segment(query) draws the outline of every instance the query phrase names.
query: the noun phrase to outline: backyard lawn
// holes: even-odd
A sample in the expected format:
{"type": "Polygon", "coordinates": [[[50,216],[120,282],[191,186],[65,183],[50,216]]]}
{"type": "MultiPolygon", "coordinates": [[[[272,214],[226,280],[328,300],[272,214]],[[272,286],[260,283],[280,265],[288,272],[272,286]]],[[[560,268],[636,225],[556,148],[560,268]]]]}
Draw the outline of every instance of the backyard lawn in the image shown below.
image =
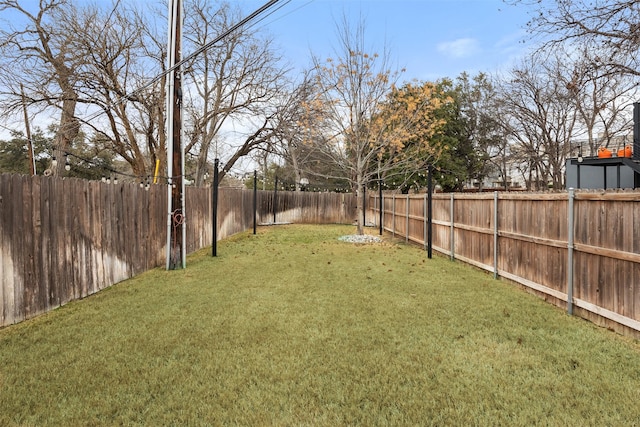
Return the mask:
{"type": "Polygon", "coordinates": [[[386,238],[384,243],[361,245],[338,241],[338,237],[356,232],[353,226],[294,226],[260,227],[256,236],[246,232],[220,242],[216,259],[206,249],[188,257],[186,271],[155,269],[81,301],[77,301],[38,318],[0,330],[0,426],[151,425],[335,426],[425,425],[592,426],[640,425],[640,344],[572,316],[531,295],[472,267],[437,256],[429,261],[422,249],[386,238]]]}

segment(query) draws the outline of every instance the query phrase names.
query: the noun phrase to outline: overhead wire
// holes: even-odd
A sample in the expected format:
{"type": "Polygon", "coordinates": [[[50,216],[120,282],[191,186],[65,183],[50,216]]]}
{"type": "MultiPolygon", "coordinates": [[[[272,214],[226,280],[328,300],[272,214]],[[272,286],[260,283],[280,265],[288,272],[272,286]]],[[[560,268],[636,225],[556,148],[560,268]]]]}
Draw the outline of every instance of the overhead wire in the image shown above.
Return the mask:
{"type": "MultiPolygon", "coordinates": [[[[71,156],[91,165],[94,167],[100,168],[105,171],[115,175],[118,175],[135,179],[143,179],[146,177],[147,181],[154,177],[149,174],[142,176],[133,174],[121,171],[119,171],[108,165],[100,164],[96,161],[66,150],[62,150],[62,153],[67,157],[71,156]]],[[[190,174],[178,175],[171,177],[172,178],[180,177],[189,178],[193,178],[193,174],[191,172],[190,174]]],[[[169,179],[170,177],[162,175],[157,175],[157,178],[169,179]]]]}
{"type": "MultiPolygon", "coordinates": [[[[307,2],[297,7],[289,12],[282,15],[272,21],[266,23],[265,25],[269,25],[296,12],[314,2],[316,0],[308,0],[307,2]]],[[[290,0],[286,0],[284,3],[265,16],[261,18],[249,27],[250,28],[263,21],[267,18],[287,5],[292,1],[290,0]]]]}
{"type": "MultiPolygon", "coordinates": [[[[284,0],[279,6],[272,10],[268,13],[251,23],[247,28],[250,29],[254,27],[258,24],[262,22],[269,17],[280,10],[291,2],[291,0],[284,0]]],[[[315,0],[310,0],[304,5],[298,7],[292,11],[286,14],[282,15],[270,22],[264,25],[268,25],[281,19],[300,9],[302,7],[314,1],[315,0]]]]}
{"type": "MultiPolygon", "coordinates": [[[[171,72],[178,69],[195,58],[239,29],[252,21],[281,0],[271,0],[219,35],[211,41],[200,47],[183,59],[154,77],[150,81],[134,90],[119,97],[103,106],[102,109],[91,114],[83,119],[85,122],[93,120],[103,114],[103,110],[117,105],[138,94],[147,89],[167,75],[171,72]]],[[[265,17],[257,21],[260,22],[267,17],[272,15],[275,11],[279,10],[292,0],[285,0],[283,4],[265,17]]],[[[254,24],[248,27],[251,28],[254,24]]]]}
{"type": "MultiPolygon", "coordinates": [[[[202,53],[208,50],[238,30],[243,27],[249,29],[253,28],[289,4],[292,0],[270,0],[262,6],[216,37],[196,50],[174,65],[161,72],[146,83],[134,90],[125,94],[106,104],[99,110],[81,119],[85,123],[93,120],[103,114],[106,109],[113,107],[125,101],[147,89],[167,75],[171,72],[178,69],[195,58],[202,53]],[[280,3],[276,8],[272,7],[280,3]]],[[[63,150],[64,156],[72,156],[87,163],[92,164],[112,173],[139,179],[139,176],[128,174],[124,172],[118,171],[105,165],[99,165],[95,162],[71,152],[63,150]]],[[[289,15],[313,2],[314,0],[309,1],[285,15],[281,16],[270,22],[270,24],[289,15]]],[[[108,22],[114,14],[118,5],[120,4],[120,0],[117,0],[107,19],[108,22]]],[[[7,127],[0,124],[1,128],[12,131],[7,127]]]]}

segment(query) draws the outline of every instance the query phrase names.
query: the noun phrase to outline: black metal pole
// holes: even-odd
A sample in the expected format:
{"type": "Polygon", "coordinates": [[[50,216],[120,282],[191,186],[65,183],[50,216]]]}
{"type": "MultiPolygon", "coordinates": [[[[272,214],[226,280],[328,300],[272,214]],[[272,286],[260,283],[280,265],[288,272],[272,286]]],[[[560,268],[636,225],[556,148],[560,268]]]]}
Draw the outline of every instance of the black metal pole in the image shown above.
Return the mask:
{"type": "Polygon", "coordinates": [[[273,204],[273,224],[277,223],[276,222],[276,212],[277,196],[278,178],[276,174],[275,179],[274,187],[273,204]]]}
{"type": "Polygon", "coordinates": [[[363,192],[363,227],[366,227],[366,210],[367,206],[366,199],[366,184],[363,184],[362,190],[363,192]]]}
{"type": "Polygon", "coordinates": [[[432,194],[433,190],[432,181],[432,167],[430,164],[428,167],[428,174],[427,181],[428,193],[427,200],[428,198],[427,209],[427,244],[428,258],[431,259],[432,257],[432,194]]]}
{"type": "Polygon", "coordinates": [[[382,185],[382,181],[380,178],[378,183],[379,185],[379,234],[382,235],[383,233],[383,222],[382,224],[383,218],[383,196],[382,185]]]}
{"type": "Polygon", "coordinates": [[[215,257],[217,256],[217,217],[218,195],[219,173],[218,175],[219,163],[219,159],[215,159],[214,164],[214,170],[212,188],[212,252],[212,256],[215,257]]]}
{"type": "Polygon", "coordinates": [[[253,232],[254,236],[256,234],[257,222],[257,171],[254,170],[254,176],[253,207],[253,232]]]}
{"type": "Polygon", "coordinates": [[[577,161],[576,171],[577,173],[577,188],[579,189],[581,185],[581,173],[580,166],[584,159],[583,156],[582,148],[582,144],[580,144],[579,147],[579,151],[577,161]]]}
{"type": "Polygon", "coordinates": [[[640,160],[640,103],[636,102],[633,105],[633,149],[632,158],[635,160],[640,160]]]}

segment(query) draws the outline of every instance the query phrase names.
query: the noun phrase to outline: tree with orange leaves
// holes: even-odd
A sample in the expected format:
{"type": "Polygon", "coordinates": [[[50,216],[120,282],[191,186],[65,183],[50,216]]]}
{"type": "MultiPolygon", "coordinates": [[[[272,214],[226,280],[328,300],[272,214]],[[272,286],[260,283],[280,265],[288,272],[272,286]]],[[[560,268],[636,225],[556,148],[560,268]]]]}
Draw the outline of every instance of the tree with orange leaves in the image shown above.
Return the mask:
{"type": "Polygon", "coordinates": [[[323,61],[314,57],[316,94],[312,102],[316,111],[322,108],[328,131],[325,144],[321,147],[326,157],[339,166],[343,176],[334,178],[347,178],[358,196],[357,211],[358,234],[362,234],[364,225],[364,200],[362,196],[364,187],[396,170],[425,167],[425,160],[437,157],[438,149],[429,145],[429,139],[443,123],[433,118],[433,114],[445,100],[435,97],[434,85],[412,83],[397,89],[396,84],[402,70],[393,70],[390,66],[389,52],[385,51],[381,54],[368,54],[365,48],[364,26],[361,22],[352,30],[345,18],[339,33],[339,46],[335,51],[337,56],[323,61]]]}

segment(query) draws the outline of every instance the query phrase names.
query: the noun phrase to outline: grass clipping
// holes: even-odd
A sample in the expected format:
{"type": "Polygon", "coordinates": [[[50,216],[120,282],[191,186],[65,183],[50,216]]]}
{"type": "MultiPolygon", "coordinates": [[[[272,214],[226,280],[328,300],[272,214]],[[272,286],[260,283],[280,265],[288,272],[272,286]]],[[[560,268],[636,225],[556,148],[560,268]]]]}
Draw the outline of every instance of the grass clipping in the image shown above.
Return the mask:
{"type": "Polygon", "coordinates": [[[337,240],[351,229],[343,226],[288,226],[260,228],[258,235],[241,234],[220,242],[216,259],[205,250],[189,257],[186,271],[156,269],[36,319],[0,330],[0,425],[317,425],[632,425],[640,419],[640,360],[638,344],[570,316],[534,297],[468,266],[437,257],[428,261],[422,249],[404,244],[346,245],[337,240]]]}

